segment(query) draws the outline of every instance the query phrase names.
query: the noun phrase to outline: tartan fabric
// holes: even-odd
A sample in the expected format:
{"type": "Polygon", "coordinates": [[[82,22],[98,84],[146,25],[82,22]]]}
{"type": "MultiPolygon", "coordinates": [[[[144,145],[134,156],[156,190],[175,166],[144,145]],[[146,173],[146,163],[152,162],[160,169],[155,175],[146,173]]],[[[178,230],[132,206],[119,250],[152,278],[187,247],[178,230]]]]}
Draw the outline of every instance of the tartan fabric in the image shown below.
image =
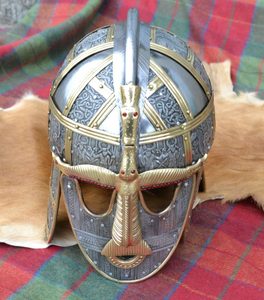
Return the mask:
{"type": "MultiPolygon", "coordinates": [[[[63,0],[51,1],[47,0],[37,1],[26,1],[32,4],[13,24],[2,24],[4,19],[0,18],[0,106],[7,107],[11,105],[27,91],[31,91],[41,97],[47,98],[51,84],[66,54],[75,42],[90,30],[125,18],[128,8],[137,6],[142,20],[172,31],[187,40],[201,58],[209,62],[215,62],[230,59],[232,63],[232,76],[236,90],[257,92],[260,97],[264,97],[263,71],[264,67],[264,30],[264,0],[198,0],[164,0],[160,1],[152,0],[116,0],[104,1],[100,0],[80,1],[63,0]]],[[[43,250],[33,250],[0,245],[0,299],[174,299],[264,299],[264,229],[263,213],[250,203],[246,202],[234,205],[222,205],[218,202],[208,202],[197,207],[193,214],[191,229],[184,244],[181,244],[165,268],[155,276],[141,283],[128,285],[115,283],[105,279],[99,275],[89,266],[77,247],[65,248],[53,247],[43,250]]],[[[12,12],[12,3],[17,1],[0,1],[0,17],[2,12],[8,17],[12,12]],[[3,7],[4,2],[11,6],[3,7]]]]}
{"type": "Polygon", "coordinates": [[[127,285],[112,282],[102,277],[90,267],[77,246],[65,248],[51,247],[47,249],[37,250],[19,248],[3,245],[0,248],[0,299],[74,299],[193,299],[245,299],[255,300],[264,299],[264,225],[263,212],[253,204],[247,201],[234,205],[228,204],[222,205],[216,200],[199,205],[193,212],[191,228],[184,243],[180,244],[172,258],[164,268],[153,277],[140,283],[127,285]]]}

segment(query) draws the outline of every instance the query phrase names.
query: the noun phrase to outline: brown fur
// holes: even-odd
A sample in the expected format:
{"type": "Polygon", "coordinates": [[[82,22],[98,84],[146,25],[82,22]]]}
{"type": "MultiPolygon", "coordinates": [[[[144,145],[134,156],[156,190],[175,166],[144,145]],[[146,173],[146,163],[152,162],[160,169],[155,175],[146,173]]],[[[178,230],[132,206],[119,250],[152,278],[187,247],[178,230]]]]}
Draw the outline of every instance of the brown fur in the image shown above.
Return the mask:
{"type": "MultiPolygon", "coordinates": [[[[0,156],[0,208],[1,212],[0,219],[0,241],[15,245],[19,245],[31,247],[44,247],[48,245],[43,241],[46,218],[48,191],[51,157],[48,149],[47,134],[47,101],[43,101],[37,97],[30,95],[8,110],[0,110],[0,137],[1,141],[0,156]]],[[[244,94],[238,96],[233,92],[230,76],[230,63],[226,62],[222,64],[211,64],[207,68],[212,80],[215,91],[215,99],[217,127],[215,141],[205,166],[207,192],[200,194],[197,203],[221,195],[227,200],[233,201],[251,196],[264,208],[264,152],[264,102],[257,100],[254,95],[244,94]]],[[[82,190],[86,204],[94,212],[104,212],[109,204],[110,197],[108,193],[90,185],[84,184],[82,190]]],[[[61,245],[69,245],[74,243],[70,231],[65,212],[65,208],[61,205],[56,235],[53,243],[61,245]]],[[[146,198],[147,205],[153,210],[163,209],[166,205],[161,207],[158,193],[155,202],[148,192],[146,198]]]]}

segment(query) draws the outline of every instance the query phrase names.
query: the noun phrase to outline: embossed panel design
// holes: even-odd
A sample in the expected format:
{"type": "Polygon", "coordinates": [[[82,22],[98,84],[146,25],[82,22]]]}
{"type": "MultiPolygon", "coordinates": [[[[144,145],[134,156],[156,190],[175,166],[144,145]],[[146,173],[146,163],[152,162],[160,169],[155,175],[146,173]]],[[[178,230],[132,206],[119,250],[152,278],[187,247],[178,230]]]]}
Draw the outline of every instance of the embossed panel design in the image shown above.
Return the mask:
{"type": "Polygon", "coordinates": [[[121,151],[120,147],[96,140],[73,132],[73,141],[72,145],[73,149],[72,158],[73,165],[84,164],[88,164],[100,166],[110,170],[116,173],[119,173],[119,169],[120,151],[121,151]]]}
{"type": "Polygon", "coordinates": [[[211,114],[204,122],[191,132],[192,151],[193,159],[195,162],[200,158],[206,153],[208,153],[210,149],[213,142],[213,134],[214,116],[211,114]]]}
{"type": "Polygon", "coordinates": [[[84,124],[86,125],[100,108],[106,100],[105,98],[104,98],[90,86],[88,83],[78,96],[73,105],[71,109],[69,114],[69,118],[79,123],[84,124]]]}
{"type": "Polygon", "coordinates": [[[166,47],[176,52],[185,58],[187,57],[187,53],[188,51],[186,43],[175,35],[171,33],[161,29],[157,29],[156,32],[156,43],[166,47]]]}
{"type": "Polygon", "coordinates": [[[170,168],[181,167],[185,166],[184,149],[182,136],[176,138],[159,141],[154,143],[144,144],[139,146],[138,167],[139,173],[149,170],[153,169],[164,168],[170,168]]]}
{"type": "Polygon", "coordinates": [[[107,35],[108,31],[108,28],[102,28],[92,33],[87,35],[81,40],[76,44],[75,51],[75,56],[76,56],[92,47],[93,47],[106,42],[107,35]]]}
{"type": "Polygon", "coordinates": [[[96,75],[96,76],[99,80],[103,81],[104,84],[111,89],[114,90],[113,81],[113,64],[111,63],[96,75]]]}
{"type": "Polygon", "coordinates": [[[168,128],[169,127],[178,126],[186,121],[186,120],[179,105],[166,86],[164,86],[159,89],[148,99],[150,103],[156,110],[168,128]]]}

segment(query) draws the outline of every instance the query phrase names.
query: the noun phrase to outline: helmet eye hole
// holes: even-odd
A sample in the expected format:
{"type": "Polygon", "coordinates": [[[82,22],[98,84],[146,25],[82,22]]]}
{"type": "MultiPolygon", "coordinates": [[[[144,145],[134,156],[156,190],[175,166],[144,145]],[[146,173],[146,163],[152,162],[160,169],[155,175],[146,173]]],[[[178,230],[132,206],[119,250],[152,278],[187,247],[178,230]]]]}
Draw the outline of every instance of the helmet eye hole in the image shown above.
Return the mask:
{"type": "Polygon", "coordinates": [[[81,192],[83,203],[86,208],[93,214],[98,215],[100,215],[108,213],[111,208],[111,200],[113,192],[113,190],[107,189],[104,188],[90,183],[84,182],[79,181],[79,184],[81,192]]]}
{"type": "Polygon", "coordinates": [[[174,199],[174,196],[177,185],[172,185],[168,186],[158,188],[155,188],[141,191],[144,199],[142,204],[146,207],[144,208],[152,213],[156,213],[157,214],[162,212],[166,210],[174,199]]]}

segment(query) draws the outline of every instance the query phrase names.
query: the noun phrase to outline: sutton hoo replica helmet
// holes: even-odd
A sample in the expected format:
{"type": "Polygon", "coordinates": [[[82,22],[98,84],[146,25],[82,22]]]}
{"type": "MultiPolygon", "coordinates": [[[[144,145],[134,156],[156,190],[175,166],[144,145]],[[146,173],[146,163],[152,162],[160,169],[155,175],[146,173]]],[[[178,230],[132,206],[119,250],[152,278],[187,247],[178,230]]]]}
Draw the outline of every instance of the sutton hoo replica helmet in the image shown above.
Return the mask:
{"type": "Polygon", "coordinates": [[[127,22],[101,28],[89,34],[76,44],[68,55],[51,89],[49,124],[49,138],[53,159],[48,212],[47,239],[51,240],[56,220],[60,190],[61,189],[72,228],[82,252],[95,269],[107,278],[121,282],[134,282],[148,278],[162,268],[174,252],[187,224],[200,181],[203,163],[212,144],[214,132],[214,112],[212,91],[209,79],[200,61],[186,43],[171,33],[159,28],[155,28],[139,22],[137,11],[129,10],[127,22]]]}

